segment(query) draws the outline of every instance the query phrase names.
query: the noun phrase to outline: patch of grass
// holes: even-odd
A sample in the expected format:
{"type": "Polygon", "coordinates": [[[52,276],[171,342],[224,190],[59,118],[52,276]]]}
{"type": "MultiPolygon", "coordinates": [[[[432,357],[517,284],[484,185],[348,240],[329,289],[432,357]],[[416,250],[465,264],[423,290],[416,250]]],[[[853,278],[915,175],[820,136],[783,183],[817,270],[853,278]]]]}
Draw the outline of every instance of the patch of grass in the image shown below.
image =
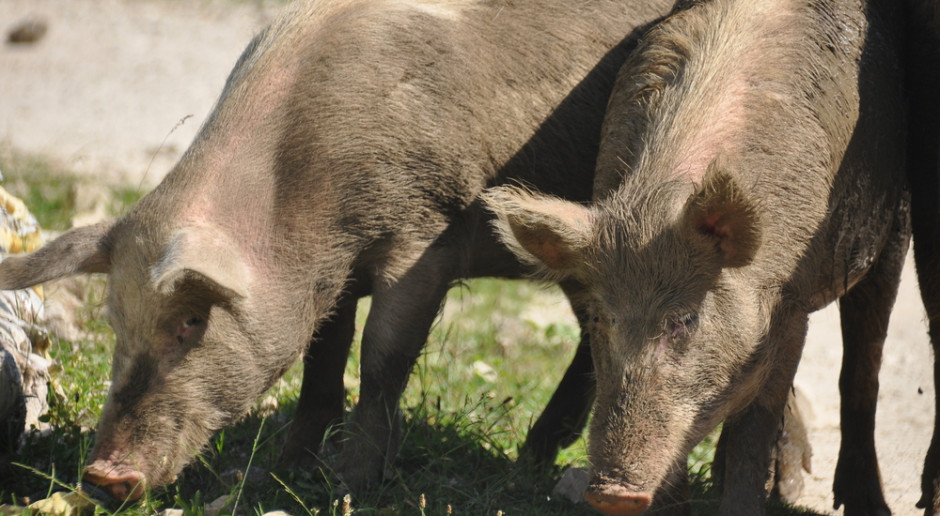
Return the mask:
{"type": "MultiPolygon", "coordinates": [[[[295,410],[302,372],[299,364],[288,371],[269,394],[280,402],[275,413],[255,412],[240,423],[218,433],[195,462],[183,472],[176,483],[119,512],[128,515],[154,514],[173,506],[188,514],[203,515],[205,504],[223,496],[231,496],[239,514],[259,514],[278,509],[297,515],[446,515],[596,515],[587,505],[549,499],[552,487],[565,467],[587,465],[584,438],[562,453],[553,472],[538,474],[514,464],[527,430],[547,402],[574,353],[580,332],[559,290],[524,282],[473,280],[453,288],[403,397],[405,440],[392,477],[382,485],[346,500],[329,475],[317,470],[279,469],[277,459],[288,421],[295,410]]],[[[18,501],[23,496],[45,496],[51,485],[48,475],[65,483],[75,482],[94,438],[94,427],[106,395],[114,337],[106,323],[102,306],[103,281],[99,278],[89,282],[89,302],[81,317],[88,337],[79,342],[55,341],[52,353],[64,366],[57,379],[60,389],[46,418],[51,430],[34,437],[7,474],[0,475],[0,503],[18,501]]],[[[27,200],[60,228],[69,220],[66,181],[55,182],[56,172],[41,161],[26,160],[21,163],[0,162],[7,177],[22,177],[25,195],[46,199],[47,204],[27,200]]],[[[690,457],[694,514],[715,514],[718,495],[711,482],[709,466],[714,454],[714,435],[697,448],[690,457]]],[[[358,348],[355,344],[347,370],[349,407],[358,399],[358,348]]],[[[810,515],[814,513],[773,504],[769,513],[783,516],[810,515]]],[[[359,307],[358,328],[363,325],[370,301],[364,298],[359,307]]],[[[137,198],[116,196],[124,206],[137,198]]]]}

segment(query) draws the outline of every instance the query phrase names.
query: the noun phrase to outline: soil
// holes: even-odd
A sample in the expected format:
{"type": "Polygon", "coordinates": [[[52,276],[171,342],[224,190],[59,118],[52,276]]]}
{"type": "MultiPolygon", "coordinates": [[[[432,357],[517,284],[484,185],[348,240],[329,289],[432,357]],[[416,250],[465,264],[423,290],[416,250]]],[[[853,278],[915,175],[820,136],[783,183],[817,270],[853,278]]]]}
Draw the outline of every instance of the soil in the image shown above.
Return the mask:
{"type": "MultiPolygon", "coordinates": [[[[0,147],[47,156],[68,169],[116,184],[154,186],[185,150],[214,103],[227,74],[246,44],[277,10],[278,5],[244,1],[120,0],[84,0],[76,3],[57,0],[3,0],[0,11],[0,147]],[[47,29],[34,43],[6,43],[7,34],[25,22],[39,20],[47,29]]],[[[913,507],[919,497],[919,477],[933,424],[932,355],[927,337],[924,312],[909,258],[892,319],[882,367],[876,440],[887,502],[897,516],[922,513],[913,507]]],[[[838,308],[834,305],[812,316],[808,339],[796,383],[812,403],[811,441],[814,448],[813,473],[805,476],[807,482],[800,503],[822,514],[842,514],[832,510],[831,484],[839,443],[838,375],[841,353],[838,308]]]]}

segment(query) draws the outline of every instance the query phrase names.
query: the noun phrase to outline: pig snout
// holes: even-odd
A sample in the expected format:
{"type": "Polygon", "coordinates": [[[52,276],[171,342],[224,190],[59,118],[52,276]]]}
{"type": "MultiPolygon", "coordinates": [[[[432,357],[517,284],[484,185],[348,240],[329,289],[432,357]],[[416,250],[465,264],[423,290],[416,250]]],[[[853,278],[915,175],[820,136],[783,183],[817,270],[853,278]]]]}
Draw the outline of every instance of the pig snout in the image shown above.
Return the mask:
{"type": "Polygon", "coordinates": [[[146,481],[144,474],[124,465],[115,465],[108,461],[98,460],[86,466],[83,475],[83,482],[93,484],[116,500],[125,501],[131,501],[139,499],[144,494],[146,481]]]}
{"type": "Polygon", "coordinates": [[[584,497],[594,508],[609,516],[636,516],[646,511],[652,503],[652,494],[643,492],[635,486],[628,484],[596,483],[592,482],[585,492],[584,497]]]}

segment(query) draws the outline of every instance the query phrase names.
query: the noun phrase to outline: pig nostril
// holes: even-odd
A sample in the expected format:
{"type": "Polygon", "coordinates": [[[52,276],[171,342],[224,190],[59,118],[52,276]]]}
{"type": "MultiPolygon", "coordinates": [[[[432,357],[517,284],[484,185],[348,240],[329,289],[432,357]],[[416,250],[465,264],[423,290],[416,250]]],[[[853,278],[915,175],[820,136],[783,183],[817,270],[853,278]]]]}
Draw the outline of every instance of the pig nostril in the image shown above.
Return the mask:
{"type": "Polygon", "coordinates": [[[652,500],[651,494],[630,492],[618,486],[619,487],[591,487],[584,494],[585,499],[596,509],[608,516],[636,516],[642,514],[650,507],[652,500]]]}
{"type": "Polygon", "coordinates": [[[91,470],[86,470],[83,476],[83,481],[95,485],[114,499],[122,501],[131,501],[136,500],[142,496],[144,491],[144,478],[142,474],[134,471],[121,473],[120,474],[112,472],[103,474],[97,473],[91,470]]]}

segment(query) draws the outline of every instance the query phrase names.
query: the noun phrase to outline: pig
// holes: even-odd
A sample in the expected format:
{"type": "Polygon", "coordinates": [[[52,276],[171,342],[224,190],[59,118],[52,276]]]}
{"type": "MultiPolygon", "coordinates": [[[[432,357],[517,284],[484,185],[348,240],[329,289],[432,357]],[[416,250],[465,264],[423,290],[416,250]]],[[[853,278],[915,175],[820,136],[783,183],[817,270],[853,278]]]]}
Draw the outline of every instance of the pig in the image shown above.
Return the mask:
{"type": "MultiPolygon", "coordinates": [[[[905,70],[906,78],[905,85],[909,100],[908,169],[912,192],[911,212],[914,256],[921,295],[929,323],[929,334],[935,357],[935,392],[940,392],[940,284],[940,175],[940,50],[940,3],[930,0],[905,0],[906,26],[905,70]]],[[[925,462],[921,484],[921,497],[917,504],[929,516],[940,513],[940,426],[936,422],[925,462]]],[[[940,415],[940,396],[936,400],[935,415],[940,415]]]]}
{"type": "MultiPolygon", "coordinates": [[[[526,268],[498,241],[478,196],[485,187],[514,182],[577,201],[589,200],[605,107],[616,73],[643,28],[670,11],[672,1],[532,0],[501,2],[408,0],[298,0],[251,42],[231,72],[219,100],[194,141],[165,179],[119,220],[69,231],[36,253],[0,263],[0,288],[18,288],[77,273],[107,273],[110,322],[116,334],[111,386],[83,478],[119,499],[137,499],[148,487],[169,484],[217,430],[237,420],[302,354],[305,369],[296,415],[288,431],[283,453],[288,462],[311,465],[328,428],[343,419],[344,399],[342,376],[353,334],[356,300],[372,294],[372,305],[362,336],[360,398],[332,467],[351,490],[379,480],[397,451],[397,403],[447,289],[456,278],[483,276],[519,277],[526,268]]],[[[559,390],[528,437],[521,454],[548,463],[584,424],[593,399],[589,348],[583,343],[559,390]]],[[[579,284],[569,281],[562,288],[574,294],[579,284]]]]}
{"type": "Polygon", "coordinates": [[[545,277],[582,283],[598,389],[588,438],[591,479],[584,496],[600,513],[633,516],[658,507],[656,514],[688,514],[689,506],[680,503],[687,480],[685,456],[705,435],[723,421],[721,447],[725,452],[719,515],[762,515],[771,452],[805,339],[809,313],[839,300],[845,349],[840,379],[842,440],[833,488],[835,507],[845,505],[845,514],[890,514],[881,490],[873,433],[881,351],[910,235],[910,193],[905,175],[906,129],[900,47],[901,5],[881,0],[707,0],[686,2],[685,8],[649,31],[619,73],[604,122],[591,204],[584,204],[506,185],[485,193],[503,238],[520,258],[542,268],[545,277]]]}

